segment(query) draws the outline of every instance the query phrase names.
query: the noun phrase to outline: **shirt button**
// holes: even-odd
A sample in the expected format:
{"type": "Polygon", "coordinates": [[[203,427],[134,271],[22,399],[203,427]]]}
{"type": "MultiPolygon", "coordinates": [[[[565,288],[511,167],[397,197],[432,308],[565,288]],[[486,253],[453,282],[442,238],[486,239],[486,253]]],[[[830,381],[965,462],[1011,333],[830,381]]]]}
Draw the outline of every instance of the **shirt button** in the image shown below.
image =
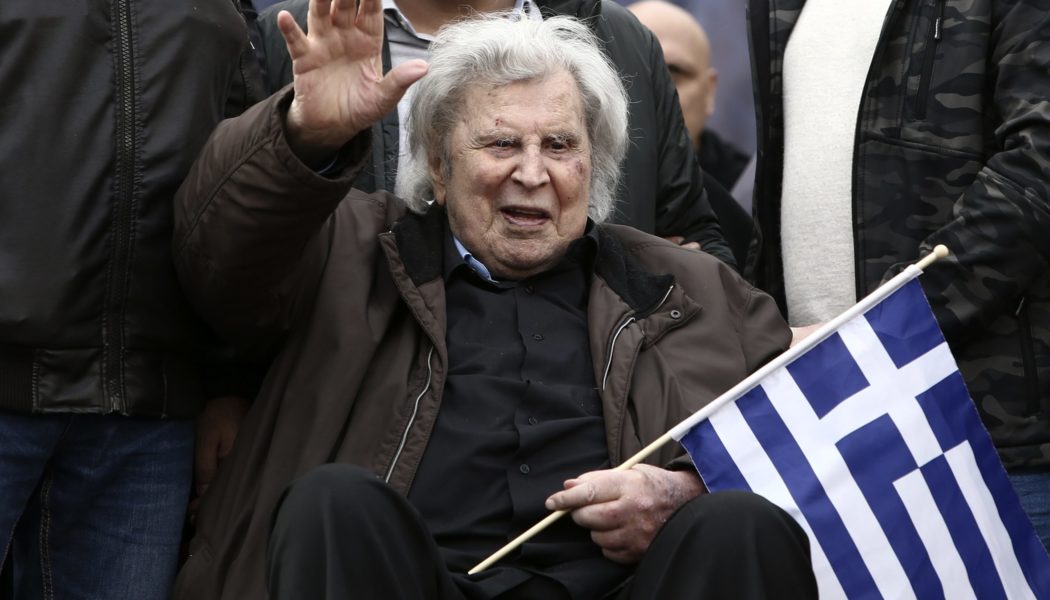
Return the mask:
{"type": "Polygon", "coordinates": [[[527,294],[533,294],[535,290],[533,286],[531,285],[527,285],[524,289],[527,294]]]}
{"type": "Polygon", "coordinates": [[[521,464],[519,467],[519,471],[523,474],[529,474],[530,470],[530,469],[529,465],[525,464],[521,464]]]}
{"type": "Polygon", "coordinates": [[[528,420],[529,425],[536,425],[538,422],[538,420],[534,417],[529,417],[528,420]]]}
{"type": "Polygon", "coordinates": [[[539,334],[533,334],[532,338],[536,341],[541,341],[544,339],[543,335],[539,334]]]}

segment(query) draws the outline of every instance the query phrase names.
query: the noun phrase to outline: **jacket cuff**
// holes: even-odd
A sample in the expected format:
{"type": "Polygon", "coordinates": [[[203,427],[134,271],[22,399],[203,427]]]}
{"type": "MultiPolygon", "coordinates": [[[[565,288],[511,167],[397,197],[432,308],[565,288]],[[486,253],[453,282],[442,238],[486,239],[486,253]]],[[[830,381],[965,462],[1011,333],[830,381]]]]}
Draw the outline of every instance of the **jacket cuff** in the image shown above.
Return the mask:
{"type": "Polygon", "coordinates": [[[372,141],[371,128],[367,128],[353,137],[334,155],[332,160],[320,171],[314,169],[302,161],[290,148],[285,129],[287,115],[294,93],[291,83],[273,95],[269,101],[271,103],[269,125],[272,137],[273,149],[278,160],[295,179],[305,186],[312,187],[345,187],[355,179],[367,166],[372,154],[372,141]]]}

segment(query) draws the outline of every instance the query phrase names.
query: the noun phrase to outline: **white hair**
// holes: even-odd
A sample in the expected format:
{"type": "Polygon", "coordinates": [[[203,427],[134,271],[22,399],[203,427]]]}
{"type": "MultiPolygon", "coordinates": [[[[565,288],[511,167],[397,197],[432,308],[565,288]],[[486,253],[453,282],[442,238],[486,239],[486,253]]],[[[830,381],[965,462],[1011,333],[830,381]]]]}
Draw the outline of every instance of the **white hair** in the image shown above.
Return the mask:
{"type": "Polygon", "coordinates": [[[586,25],[571,17],[557,16],[540,21],[517,17],[505,11],[471,17],[443,27],[430,46],[428,73],[416,84],[407,121],[409,158],[397,178],[397,191],[413,211],[423,212],[434,197],[429,159],[439,159],[446,172],[449,168],[451,134],[462,113],[462,101],[473,86],[499,87],[522,81],[539,81],[565,71],[575,80],[582,99],[585,124],[590,142],[592,171],[589,216],[596,222],[603,222],[612,213],[622,160],[628,143],[627,95],[619,76],[600,47],[600,42],[586,25]]]}

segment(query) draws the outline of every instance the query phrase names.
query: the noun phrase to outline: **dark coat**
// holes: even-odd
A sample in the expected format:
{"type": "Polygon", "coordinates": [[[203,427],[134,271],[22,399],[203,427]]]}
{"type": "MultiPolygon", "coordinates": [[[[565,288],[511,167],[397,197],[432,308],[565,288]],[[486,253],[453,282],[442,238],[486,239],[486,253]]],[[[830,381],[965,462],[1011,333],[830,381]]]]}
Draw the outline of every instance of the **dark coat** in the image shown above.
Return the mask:
{"type": "MultiPolygon", "coordinates": [[[[283,135],[283,113],[291,98],[285,93],[251,109],[245,116],[221,124],[179,193],[176,211],[176,265],[193,304],[227,336],[244,345],[281,347],[263,389],[244,422],[235,446],[202,501],[190,557],[178,578],[174,598],[185,600],[261,598],[264,594],[264,553],[272,512],[282,489],[295,477],[327,461],[354,463],[382,476],[399,492],[408,493],[441,404],[448,361],[445,339],[445,294],[441,268],[445,215],[440,207],[418,216],[390,193],[349,192],[355,168],[334,179],[319,176],[295,159],[283,135]]],[[[771,299],[744,282],[729,267],[711,257],[622,226],[598,224],[599,249],[588,301],[588,324],[594,377],[601,394],[610,461],[617,465],[692,412],[719,395],[786,347],[790,334],[771,299]]],[[[681,457],[681,448],[668,444],[648,461],[662,465],[681,457]]],[[[368,135],[350,143],[358,167],[369,154],[368,135]]]]}
{"type": "Polygon", "coordinates": [[[202,399],[197,366],[202,325],[195,319],[178,286],[170,255],[172,196],[210,132],[225,114],[238,113],[259,96],[247,94],[248,72],[255,66],[248,52],[247,29],[234,0],[195,1],[117,0],[110,2],[42,3],[36,0],[3,0],[0,17],[0,190],[0,409],[22,412],[69,412],[184,417],[194,414],[202,399]]]}
{"type": "MultiPolygon", "coordinates": [[[[676,92],[657,40],[630,12],[615,3],[598,0],[536,0],[544,15],[569,15],[585,20],[605,45],[605,50],[617,70],[628,84],[630,138],[617,197],[617,210],[611,220],[663,237],[676,235],[700,243],[704,250],[732,265],[736,263],[709,202],[702,174],[696,167],[696,159],[681,114],[676,92]]],[[[285,0],[264,11],[258,22],[262,34],[266,76],[272,93],[292,81],[291,62],[276,22],[276,14],[281,10],[289,10],[301,26],[305,28],[308,0],[285,0]]],[[[393,112],[373,127],[373,158],[354,186],[368,192],[380,190],[394,191],[398,150],[398,111],[393,112]]],[[[384,43],[384,69],[390,69],[389,51],[384,43]]]]}
{"type": "MultiPolygon", "coordinates": [[[[930,267],[920,280],[983,418],[1007,466],[1050,466],[1050,102],[1050,0],[938,0],[923,2],[892,1],[863,90],[858,116],[852,189],[857,297],[861,297],[939,244],[945,244],[953,254],[930,267]]],[[[750,20],[759,129],[759,147],[754,210],[761,241],[754,271],[755,282],[784,305],[780,229],[780,202],[784,146],[782,66],[785,46],[805,2],[801,0],[750,0],[750,20]]]]}

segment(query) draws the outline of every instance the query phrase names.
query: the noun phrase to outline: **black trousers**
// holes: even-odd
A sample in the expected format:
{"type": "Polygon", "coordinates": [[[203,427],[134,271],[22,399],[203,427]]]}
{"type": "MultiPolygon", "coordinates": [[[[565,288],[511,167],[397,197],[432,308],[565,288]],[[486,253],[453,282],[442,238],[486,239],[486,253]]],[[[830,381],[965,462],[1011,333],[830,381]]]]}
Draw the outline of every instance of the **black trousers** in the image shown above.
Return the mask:
{"type": "MultiPolygon", "coordinates": [[[[275,513],[267,553],[267,579],[271,598],[313,600],[377,599],[464,600],[477,598],[466,575],[448,572],[424,522],[409,502],[372,474],[354,466],[331,464],[313,470],[289,485],[275,513]]],[[[767,598],[787,599],[817,598],[807,536],[792,518],[758,495],[741,492],[725,492],[700,496],[683,506],[663,527],[625,586],[606,597],[618,600],[672,600],[690,598],[745,600],[767,598]]],[[[520,587],[498,596],[502,600],[525,598],[543,600],[565,597],[560,584],[535,576],[520,587]]]]}

